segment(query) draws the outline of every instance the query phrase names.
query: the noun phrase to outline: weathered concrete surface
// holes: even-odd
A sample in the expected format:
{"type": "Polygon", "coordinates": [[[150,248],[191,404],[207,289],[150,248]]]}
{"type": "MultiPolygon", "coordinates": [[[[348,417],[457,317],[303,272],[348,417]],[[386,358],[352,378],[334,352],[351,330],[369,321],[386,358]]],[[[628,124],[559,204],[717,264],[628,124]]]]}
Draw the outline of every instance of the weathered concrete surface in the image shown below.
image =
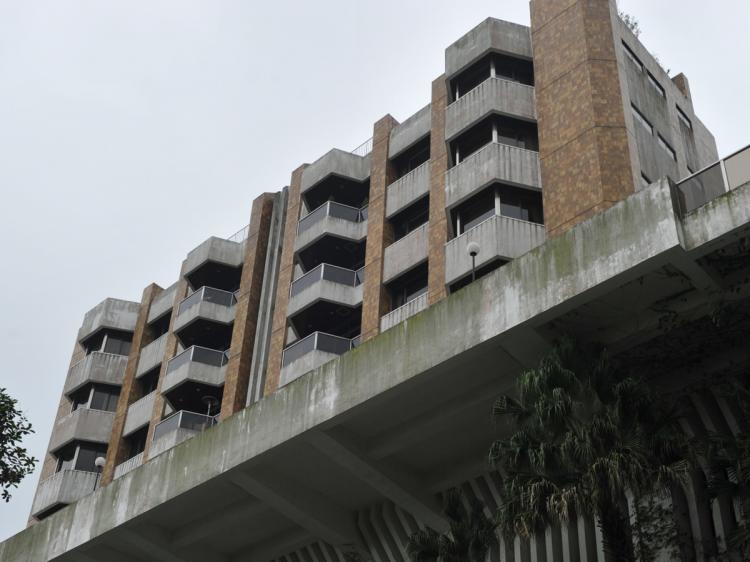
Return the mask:
{"type": "Polygon", "coordinates": [[[385,248],[383,271],[383,282],[386,283],[426,260],[428,255],[428,242],[429,224],[425,223],[389,246],[385,248]]]}
{"type": "Polygon", "coordinates": [[[35,516],[49,508],[61,503],[66,504],[73,503],[82,497],[91,493],[94,489],[97,477],[96,473],[73,470],[63,470],[55,474],[46,480],[40,483],[34,499],[31,512],[35,516]]]}
{"type": "MultiPolygon", "coordinates": [[[[541,322],[571,310],[667,262],[671,253],[683,251],[668,185],[662,182],[642,191],[572,229],[367,342],[352,351],[320,367],[200,435],[175,448],[0,545],[0,561],[36,562],[49,560],[105,534],[131,521],[170,500],[179,497],[235,468],[245,468],[269,458],[263,454],[346,415],[376,397],[405,390],[433,370],[475,350],[501,346],[504,338],[532,322],[541,322]]],[[[729,213],[728,195],[714,201],[717,213],[729,213]]],[[[734,222],[721,218],[725,228],[713,232],[720,236],[728,233],[734,222]]]]}
{"type": "Polygon", "coordinates": [[[162,383],[161,393],[166,393],[184,383],[189,381],[201,383],[212,386],[219,386],[224,383],[226,369],[226,365],[220,366],[209,365],[195,361],[189,361],[176,369],[166,374],[162,383]]]}
{"type": "Polygon", "coordinates": [[[162,291],[159,295],[155,297],[150,307],[147,322],[151,323],[165,314],[169,312],[174,304],[175,297],[179,283],[174,283],[162,291]]]}
{"type": "Polygon", "coordinates": [[[355,222],[331,216],[327,216],[297,235],[293,243],[294,252],[298,252],[304,249],[325,235],[331,235],[348,240],[355,241],[361,241],[366,237],[368,226],[368,221],[355,222]]]}
{"type": "Polygon", "coordinates": [[[280,378],[280,386],[284,386],[294,381],[303,375],[338,357],[337,354],[319,350],[316,349],[302,356],[302,357],[286,366],[282,367],[280,378]]]}
{"type": "Polygon", "coordinates": [[[519,118],[526,120],[536,120],[536,108],[534,87],[501,78],[491,77],[449,105],[446,110],[446,117],[445,130],[446,139],[451,140],[489,115],[497,114],[519,118]]]}
{"type": "Polygon", "coordinates": [[[231,241],[216,237],[211,237],[190,252],[189,252],[183,264],[182,271],[184,276],[188,276],[194,271],[209,261],[234,267],[238,267],[242,264],[244,255],[244,244],[231,241]]]}
{"type": "Polygon", "coordinates": [[[750,183],[732,190],[723,196],[708,202],[685,217],[682,222],[682,238],[685,249],[689,251],[700,250],[704,253],[711,249],[712,245],[726,236],[735,236],[739,233],[746,235],[748,231],[750,222],[750,183]]]}
{"type": "Polygon", "coordinates": [[[370,174],[370,156],[360,156],[337,149],[333,149],[307,167],[302,174],[300,193],[303,193],[330,175],[335,175],[361,182],[367,179],[370,174]]]}
{"type": "Polygon", "coordinates": [[[103,411],[86,408],[80,408],[59,419],[55,424],[50,441],[49,449],[52,453],[74,440],[105,444],[109,442],[114,416],[114,412],[103,411]]]}
{"type": "Polygon", "coordinates": [[[391,217],[414,202],[428,194],[430,183],[430,163],[429,160],[389,185],[387,189],[386,200],[386,217],[391,217]]]}
{"type": "Polygon", "coordinates": [[[142,464],[143,460],[143,451],[120,464],[115,467],[114,474],[114,478],[116,479],[133,470],[142,464]]]}
{"type": "Polygon", "coordinates": [[[537,189],[541,189],[541,178],[538,152],[527,150],[499,143],[489,143],[457,165],[447,171],[446,178],[446,208],[452,208],[469,198],[493,182],[500,182],[537,189]]]}
{"type": "Polygon", "coordinates": [[[315,303],[322,300],[342,305],[353,308],[362,304],[363,296],[363,285],[354,286],[338,283],[324,279],[322,279],[295,295],[290,297],[289,303],[287,311],[287,315],[291,317],[315,303]]]}
{"type": "Polygon", "coordinates": [[[147,425],[150,421],[156,393],[152,392],[147,395],[132,403],[128,408],[127,415],[123,430],[123,436],[127,436],[139,429],[147,425]]]}
{"type": "Polygon", "coordinates": [[[100,383],[118,386],[122,384],[123,377],[128,356],[99,352],[92,352],[70,368],[64,387],[63,394],[69,394],[88,383],[100,383]]]}
{"type": "Polygon", "coordinates": [[[199,432],[195,430],[181,427],[163,435],[158,439],[154,441],[151,447],[149,458],[151,459],[159,455],[198,434],[199,432]]]}
{"type": "Polygon", "coordinates": [[[140,305],[140,303],[111,298],[107,298],[85,314],[82,326],[79,328],[77,339],[81,342],[101,329],[108,328],[130,332],[134,330],[140,305]]]}
{"type": "Polygon", "coordinates": [[[176,334],[197,320],[206,320],[226,325],[230,324],[234,321],[235,313],[235,305],[229,306],[206,301],[200,301],[200,302],[179,313],[175,320],[173,330],[176,334]]]}
{"type": "Polygon", "coordinates": [[[488,18],[451,45],[445,50],[445,73],[449,78],[462,70],[491,51],[508,54],[528,59],[532,59],[531,37],[529,27],[493,18],[488,18]]]}
{"type": "Polygon", "coordinates": [[[427,294],[425,293],[410,301],[398,308],[385,315],[381,319],[381,332],[387,330],[420,312],[427,308],[427,294]]]}
{"type": "Polygon", "coordinates": [[[136,373],[136,377],[140,376],[159,365],[163,361],[165,354],[165,348],[168,337],[166,333],[155,340],[143,347],[140,352],[136,373]]]}
{"type": "Polygon", "coordinates": [[[388,158],[393,158],[425,137],[430,133],[431,123],[431,113],[430,104],[429,104],[417,112],[392,129],[390,136],[390,140],[388,154],[388,158]]]}
{"type": "Polygon", "coordinates": [[[476,269],[499,258],[505,260],[516,259],[545,242],[545,230],[543,225],[528,222],[495,215],[448,242],[445,247],[446,257],[446,284],[450,284],[465,276],[471,272],[472,262],[471,258],[467,251],[467,245],[471,242],[477,242],[481,248],[476,258],[476,269]]]}

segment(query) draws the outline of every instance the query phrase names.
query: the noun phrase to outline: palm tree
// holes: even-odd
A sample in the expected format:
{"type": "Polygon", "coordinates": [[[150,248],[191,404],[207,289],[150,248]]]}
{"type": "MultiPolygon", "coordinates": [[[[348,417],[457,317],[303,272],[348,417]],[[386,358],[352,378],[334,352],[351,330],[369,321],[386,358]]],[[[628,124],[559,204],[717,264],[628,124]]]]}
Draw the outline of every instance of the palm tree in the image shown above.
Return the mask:
{"type": "Polygon", "coordinates": [[[604,548],[615,562],[649,558],[634,548],[626,495],[631,494],[638,500],[654,493],[668,495],[670,486],[679,481],[687,469],[685,440],[673,411],[654,395],[647,384],[631,376],[611,362],[604,352],[592,352],[567,339],[557,344],[535,369],[524,373],[517,379],[517,396],[501,396],[493,406],[493,416],[498,422],[510,423],[511,435],[492,444],[489,460],[501,471],[503,502],[498,514],[501,529],[507,536],[518,535],[525,538],[552,523],[576,519],[577,514],[595,516],[602,533],[604,548]]]}
{"type": "Polygon", "coordinates": [[[462,494],[458,489],[450,489],[445,493],[443,511],[448,520],[450,529],[446,534],[440,534],[430,528],[418,531],[410,536],[407,546],[407,552],[412,562],[484,562],[489,549],[497,543],[496,522],[486,515],[484,503],[472,496],[462,494]],[[468,510],[464,504],[468,504],[468,510]]]}

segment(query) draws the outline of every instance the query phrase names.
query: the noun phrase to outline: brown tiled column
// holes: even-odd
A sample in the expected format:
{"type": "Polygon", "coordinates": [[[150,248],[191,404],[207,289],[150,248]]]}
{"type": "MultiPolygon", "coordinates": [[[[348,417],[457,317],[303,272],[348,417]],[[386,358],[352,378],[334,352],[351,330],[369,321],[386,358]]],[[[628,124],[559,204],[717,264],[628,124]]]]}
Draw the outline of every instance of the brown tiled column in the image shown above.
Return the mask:
{"type": "Polygon", "coordinates": [[[245,250],[244,262],[235,311],[235,317],[230,350],[230,354],[226,372],[221,411],[221,421],[245,407],[251,367],[266,258],[268,248],[269,234],[274,205],[274,194],[264,193],[253,201],[245,250]]]}
{"type": "Polygon", "coordinates": [[[614,0],[531,0],[531,26],[534,62],[545,222],[548,236],[555,236],[628,196],[635,190],[612,24],[617,15],[614,0]]]}
{"type": "Polygon", "coordinates": [[[148,317],[151,304],[153,300],[163,289],[154,283],[144,289],[132,341],[131,348],[125,370],[121,389],[106,457],[106,462],[102,473],[101,484],[106,485],[112,481],[115,467],[126,460],[129,452],[127,444],[123,438],[123,432],[129,406],[141,397],[136,384],[136,374],[141,348],[153,341],[153,336],[148,327],[148,317]]]}
{"type": "Polygon", "coordinates": [[[143,457],[144,463],[149,457],[149,451],[152,443],[155,426],[160,422],[164,408],[165,400],[161,392],[162,385],[166,372],[169,360],[176,354],[178,347],[178,340],[174,332],[174,326],[175,320],[178,314],[179,304],[187,295],[189,286],[187,281],[182,273],[175,292],[175,298],[170,318],[169,328],[166,337],[164,357],[160,370],[154,402],[151,419],[149,424],[148,431],[143,457]]]}
{"type": "Polygon", "coordinates": [[[390,310],[390,299],[387,291],[383,284],[383,256],[385,248],[393,242],[393,230],[385,215],[387,186],[394,181],[395,173],[388,157],[390,132],[398,123],[392,116],[386,115],[374,124],[373,145],[371,156],[371,163],[367,235],[365,261],[365,275],[363,291],[362,322],[361,328],[362,342],[379,334],[380,318],[390,310]]]}
{"type": "Polygon", "coordinates": [[[440,76],[432,82],[430,151],[429,230],[428,267],[428,303],[431,305],[446,297],[445,276],[445,244],[447,240],[447,223],[445,207],[445,175],[448,164],[448,159],[445,135],[445,111],[447,104],[447,90],[445,74],[440,76]]]}
{"type": "Polygon", "coordinates": [[[276,300],[270,342],[269,357],[265,385],[264,395],[272,393],[278,388],[282,354],[285,342],[287,323],[286,317],[290,286],[292,279],[294,267],[294,246],[301,206],[300,189],[302,173],[307,165],[305,164],[295,170],[292,174],[288,195],[287,211],[285,219],[283,243],[277,287],[276,300]]]}

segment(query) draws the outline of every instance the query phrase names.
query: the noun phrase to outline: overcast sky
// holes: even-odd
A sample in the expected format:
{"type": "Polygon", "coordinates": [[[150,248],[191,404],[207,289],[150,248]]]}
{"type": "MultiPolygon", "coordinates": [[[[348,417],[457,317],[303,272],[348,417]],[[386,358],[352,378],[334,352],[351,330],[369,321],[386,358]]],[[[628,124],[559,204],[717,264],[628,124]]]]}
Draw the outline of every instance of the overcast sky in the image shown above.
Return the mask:
{"type": "MultiPolygon", "coordinates": [[[[291,170],[335,147],[351,149],[372,136],[372,123],[388,112],[401,121],[429,102],[430,82],[443,71],[444,48],[489,15],[528,25],[527,0],[405,0],[288,2],[228,1],[0,1],[0,272],[0,382],[20,403],[37,432],[25,442],[39,460],[44,456],[75,337],[84,313],[107,296],[138,301],[144,286],[154,281],[165,287],[175,281],[184,255],[210,235],[227,236],[247,224],[251,200],[263,191],[276,191],[288,183],[291,170]]],[[[746,44],[750,7],[746,1],[664,0],[621,0],[621,7],[640,20],[643,41],[673,73],[683,72],[689,77],[696,111],[716,137],[721,155],[750,143],[750,118],[747,101],[750,83],[746,44]]],[[[0,541],[25,527],[39,472],[26,479],[9,504],[0,504],[0,541]]]]}

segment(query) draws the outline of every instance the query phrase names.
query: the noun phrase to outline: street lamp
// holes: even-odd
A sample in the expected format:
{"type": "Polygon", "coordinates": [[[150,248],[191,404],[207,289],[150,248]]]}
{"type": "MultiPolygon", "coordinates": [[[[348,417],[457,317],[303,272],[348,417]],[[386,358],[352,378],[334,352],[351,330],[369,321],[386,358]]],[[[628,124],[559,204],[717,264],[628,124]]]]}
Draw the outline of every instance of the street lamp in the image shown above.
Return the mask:
{"type": "Polygon", "coordinates": [[[97,487],[100,476],[105,465],[106,461],[105,457],[100,456],[95,459],[94,463],[97,470],[97,474],[95,479],[93,491],[95,491],[97,487]]]}
{"type": "Polygon", "coordinates": [[[476,241],[472,241],[467,244],[466,250],[472,261],[472,282],[476,281],[476,270],[475,265],[476,261],[476,257],[479,253],[480,249],[480,245],[476,241]]]}

